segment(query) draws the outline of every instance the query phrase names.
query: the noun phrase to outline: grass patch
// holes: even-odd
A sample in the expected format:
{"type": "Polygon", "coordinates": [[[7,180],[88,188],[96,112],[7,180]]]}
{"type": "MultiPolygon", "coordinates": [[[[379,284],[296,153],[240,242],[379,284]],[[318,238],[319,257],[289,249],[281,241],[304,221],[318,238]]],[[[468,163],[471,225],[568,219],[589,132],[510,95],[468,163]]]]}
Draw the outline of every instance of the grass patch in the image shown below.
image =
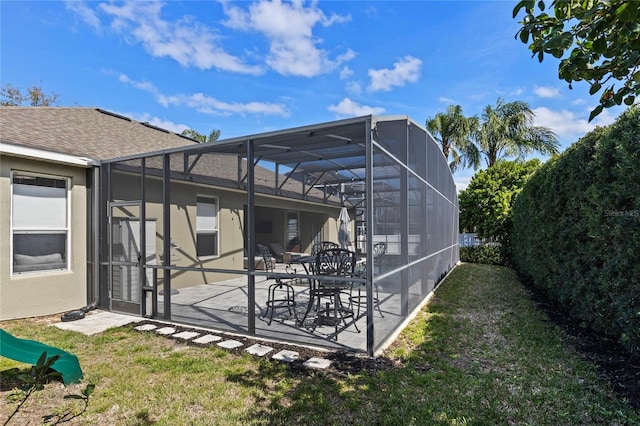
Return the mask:
{"type": "MultiPolygon", "coordinates": [[[[362,370],[348,373],[300,371],[277,362],[215,348],[196,348],[152,333],[138,333],[129,328],[114,329],[96,336],[86,336],[57,329],[32,320],[4,321],[1,327],[14,334],[60,347],[78,355],[85,374],[85,381],[97,384],[87,412],[72,424],[159,425],[194,424],[251,425],[303,424],[308,425],[402,425],[527,424],[546,425],[569,424],[640,424],[640,413],[624,400],[619,399],[595,368],[567,344],[562,331],[547,320],[544,314],[536,309],[526,290],[509,268],[477,264],[463,264],[455,270],[439,288],[431,302],[412,322],[384,355],[397,363],[397,367],[378,371],[362,370]]],[[[61,391],[59,383],[46,385],[18,423],[40,424],[43,416],[52,412],[52,402],[61,391]]],[[[9,389],[1,388],[0,420],[12,406],[9,389]]],[[[21,365],[2,357],[0,371],[21,365]]]]}

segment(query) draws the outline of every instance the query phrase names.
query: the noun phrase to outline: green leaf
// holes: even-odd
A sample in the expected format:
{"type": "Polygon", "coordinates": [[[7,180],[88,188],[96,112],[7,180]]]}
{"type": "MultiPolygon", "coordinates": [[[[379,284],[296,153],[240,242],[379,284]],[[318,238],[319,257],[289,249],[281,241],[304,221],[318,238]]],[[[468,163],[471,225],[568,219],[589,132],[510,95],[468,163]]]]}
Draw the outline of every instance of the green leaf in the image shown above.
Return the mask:
{"type": "Polygon", "coordinates": [[[606,52],[607,48],[607,43],[605,38],[599,38],[595,40],[594,40],[592,44],[592,47],[594,51],[598,53],[603,54],[606,52]]]}
{"type": "Polygon", "coordinates": [[[40,355],[40,356],[36,364],[37,367],[42,367],[46,361],[47,355],[46,351],[40,355]]]}
{"type": "Polygon", "coordinates": [[[597,83],[592,84],[590,90],[589,89],[589,94],[592,95],[598,92],[601,88],[601,84],[596,82],[597,83]]]}
{"type": "Polygon", "coordinates": [[[635,1],[630,1],[624,3],[617,9],[615,13],[622,22],[634,22],[638,15],[638,11],[639,3],[635,1]]]}
{"type": "Polygon", "coordinates": [[[544,54],[541,50],[539,53],[538,51],[538,59],[540,63],[543,62],[544,54]]]}
{"type": "Polygon", "coordinates": [[[588,121],[590,122],[598,115],[602,112],[604,108],[603,105],[598,105],[591,113],[588,121]]]}
{"type": "Polygon", "coordinates": [[[560,42],[561,47],[565,50],[567,50],[572,46],[573,42],[573,34],[567,31],[562,34],[561,39],[561,44],[560,42]]]}
{"type": "Polygon", "coordinates": [[[520,39],[523,43],[527,43],[529,36],[529,31],[525,29],[524,28],[520,33],[519,35],[520,39]]]}
{"type": "Polygon", "coordinates": [[[520,11],[524,6],[526,9],[526,4],[529,3],[525,0],[522,0],[515,6],[512,13],[513,13],[514,20],[519,13],[520,11]]]}
{"type": "Polygon", "coordinates": [[[87,397],[93,393],[95,389],[95,384],[88,384],[82,392],[83,395],[87,397]]]}
{"type": "Polygon", "coordinates": [[[635,100],[635,96],[633,95],[629,95],[624,99],[624,103],[629,106],[633,104],[635,100]]]}
{"type": "Polygon", "coordinates": [[[546,7],[544,1],[540,0],[538,3],[538,9],[539,7],[540,11],[543,11],[546,7]]]}
{"type": "Polygon", "coordinates": [[[622,96],[623,96],[621,92],[620,91],[616,93],[615,93],[613,97],[614,102],[618,105],[620,105],[622,102],[622,96]]]}
{"type": "Polygon", "coordinates": [[[17,379],[23,382],[28,383],[32,382],[32,379],[30,375],[23,373],[16,375],[16,377],[17,379]]]}

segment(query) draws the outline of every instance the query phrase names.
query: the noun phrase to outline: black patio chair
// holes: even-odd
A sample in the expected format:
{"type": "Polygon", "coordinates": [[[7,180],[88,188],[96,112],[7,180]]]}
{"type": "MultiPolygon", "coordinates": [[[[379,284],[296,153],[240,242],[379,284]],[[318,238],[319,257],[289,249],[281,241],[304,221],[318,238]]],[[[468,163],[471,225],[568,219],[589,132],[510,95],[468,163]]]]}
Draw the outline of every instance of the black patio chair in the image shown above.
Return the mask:
{"type": "Polygon", "coordinates": [[[322,251],[335,248],[340,248],[340,246],[336,243],[329,241],[323,241],[321,242],[313,243],[311,255],[314,256],[319,252],[322,251]]]}
{"type": "MultiPolygon", "coordinates": [[[[357,305],[357,310],[355,316],[356,319],[360,317],[360,310],[361,306],[366,305],[366,294],[362,294],[366,287],[366,283],[362,282],[357,282],[353,281],[349,298],[350,306],[353,310],[353,305],[357,305]],[[357,290],[357,295],[352,294],[357,290]]],[[[381,318],[385,318],[380,308],[379,285],[374,282],[373,284],[375,295],[373,298],[373,304],[377,309],[381,318]]],[[[358,264],[355,269],[354,276],[364,278],[366,275],[365,264],[358,264]]]]}
{"type": "Polygon", "coordinates": [[[387,246],[385,242],[380,242],[374,244],[372,248],[374,265],[374,269],[376,266],[378,269],[378,273],[381,274],[382,272],[382,263],[386,254],[387,246]]]}
{"type": "Polygon", "coordinates": [[[339,248],[331,248],[316,253],[316,259],[311,269],[311,274],[320,277],[312,280],[310,288],[310,299],[305,318],[315,303],[317,313],[317,317],[314,323],[313,330],[319,325],[330,325],[335,327],[334,337],[337,341],[338,327],[343,323],[345,328],[350,325],[346,320],[350,318],[356,330],[360,332],[355,321],[353,310],[343,304],[341,298],[342,294],[349,295],[352,284],[349,280],[339,280],[339,278],[353,278],[356,260],[355,252],[339,248]],[[322,276],[328,277],[323,280],[322,276]]]}
{"type": "Polygon", "coordinates": [[[266,304],[266,308],[263,317],[264,319],[270,312],[268,325],[271,325],[275,308],[288,308],[289,314],[293,314],[297,324],[297,317],[295,309],[296,304],[295,299],[295,292],[292,286],[287,282],[283,282],[281,277],[268,274],[274,272],[275,262],[269,249],[262,244],[258,244],[257,248],[263,260],[267,274],[267,280],[273,279],[277,281],[268,287],[268,294],[266,304]]]}

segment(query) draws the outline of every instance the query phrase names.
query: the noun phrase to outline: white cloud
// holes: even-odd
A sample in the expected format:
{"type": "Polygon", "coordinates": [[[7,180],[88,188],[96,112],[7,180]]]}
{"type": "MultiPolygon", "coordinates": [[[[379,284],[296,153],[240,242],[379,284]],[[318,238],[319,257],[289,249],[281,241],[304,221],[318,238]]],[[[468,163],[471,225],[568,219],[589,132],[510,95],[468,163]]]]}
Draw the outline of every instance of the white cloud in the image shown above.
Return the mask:
{"type": "Polygon", "coordinates": [[[348,66],[344,66],[340,72],[339,76],[341,80],[344,80],[350,77],[354,73],[352,69],[351,70],[348,66]]]}
{"type": "Polygon", "coordinates": [[[93,9],[89,8],[83,1],[66,0],[66,8],[72,11],[79,15],[82,20],[88,25],[96,30],[100,30],[101,23],[99,18],[93,9]]]}
{"type": "Polygon", "coordinates": [[[422,60],[411,56],[406,56],[395,63],[392,69],[385,68],[379,70],[369,69],[368,74],[372,80],[368,88],[371,91],[389,91],[394,87],[399,87],[403,86],[408,82],[414,83],[419,79],[422,65],[422,60]]]}
{"type": "Polygon", "coordinates": [[[263,34],[269,41],[270,46],[266,62],[274,70],[283,75],[289,75],[311,77],[332,71],[355,56],[354,52],[349,49],[334,60],[330,59],[327,51],[317,47],[322,41],[313,36],[313,28],[318,24],[328,27],[336,23],[342,23],[351,20],[350,16],[343,16],[334,14],[328,17],[317,6],[315,1],[307,8],[302,1],[284,2],[277,0],[261,0],[251,4],[246,11],[240,7],[224,2],[225,12],[228,18],[224,25],[236,30],[253,31],[263,34]]]}
{"type": "Polygon", "coordinates": [[[130,79],[126,74],[120,74],[118,77],[119,81],[123,83],[128,84],[138,89],[154,94],[159,94],[158,90],[152,83],[146,82],[140,82],[130,79]]]}
{"type": "Polygon", "coordinates": [[[93,10],[83,1],[69,1],[67,7],[79,15],[85,22],[96,30],[100,29],[100,14],[105,14],[110,21],[109,27],[115,32],[122,35],[129,44],[140,43],[151,56],[171,58],[184,67],[195,67],[204,70],[214,68],[226,71],[252,75],[258,75],[264,71],[260,66],[247,64],[243,59],[226,52],[220,44],[220,36],[212,29],[187,16],[175,21],[162,20],[161,14],[164,3],[129,1],[120,4],[110,3],[101,3],[93,10]]]}
{"type": "Polygon", "coordinates": [[[456,102],[453,99],[445,97],[439,97],[439,99],[438,99],[440,103],[450,104],[454,104],[456,102]]]}
{"type": "Polygon", "coordinates": [[[278,104],[261,102],[239,103],[232,103],[224,102],[200,93],[196,93],[191,95],[180,95],[172,96],[168,103],[186,106],[194,109],[199,112],[212,115],[249,114],[277,115],[286,117],[290,114],[284,106],[278,104]]]}
{"type": "Polygon", "coordinates": [[[126,75],[121,74],[118,80],[137,89],[145,91],[154,95],[157,102],[166,107],[171,106],[185,106],[201,113],[212,115],[223,116],[234,114],[250,114],[273,115],[286,117],[290,114],[284,105],[265,102],[236,103],[221,101],[201,93],[166,95],[160,92],[152,83],[146,82],[140,82],[133,80],[126,75]]]}
{"type": "Polygon", "coordinates": [[[158,127],[180,134],[184,130],[190,128],[190,127],[184,124],[177,124],[171,121],[161,119],[148,113],[144,113],[140,114],[132,113],[134,114],[122,114],[122,115],[130,117],[137,121],[142,122],[146,122],[154,126],[158,127]]]}
{"type": "Polygon", "coordinates": [[[375,18],[379,16],[378,9],[378,8],[372,5],[368,5],[365,9],[364,12],[367,17],[371,18],[375,18]]]}
{"type": "Polygon", "coordinates": [[[328,110],[337,114],[340,116],[354,116],[373,115],[377,115],[381,114],[385,112],[385,108],[376,107],[372,107],[364,105],[359,104],[355,102],[348,98],[344,98],[339,104],[335,105],[329,105],[328,110]]]}
{"type": "Polygon", "coordinates": [[[545,98],[554,98],[559,96],[559,89],[555,87],[543,86],[536,86],[534,89],[534,93],[540,97],[545,98]]]}
{"type": "Polygon", "coordinates": [[[597,126],[603,126],[611,124],[615,121],[615,117],[606,109],[590,123],[587,121],[591,110],[586,110],[579,116],[572,112],[564,109],[560,110],[554,110],[544,107],[534,108],[535,119],[534,121],[535,125],[547,127],[555,132],[559,139],[567,139],[569,143],[573,143],[579,138],[583,136],[597,126]]]}
{"type": "Polygon", "coordinates": [[[347,83],[346,88],[348,92],[358,96],[362,94],[362,87],[360,83],[354,81],[352,82],[347,83]]]}
{"type": "Polygon", "coordinates": [[[472,177],[470,176],[454,176],[454,182],[456,186],[458,192],[465,190],[468,186],[472,177]]]}

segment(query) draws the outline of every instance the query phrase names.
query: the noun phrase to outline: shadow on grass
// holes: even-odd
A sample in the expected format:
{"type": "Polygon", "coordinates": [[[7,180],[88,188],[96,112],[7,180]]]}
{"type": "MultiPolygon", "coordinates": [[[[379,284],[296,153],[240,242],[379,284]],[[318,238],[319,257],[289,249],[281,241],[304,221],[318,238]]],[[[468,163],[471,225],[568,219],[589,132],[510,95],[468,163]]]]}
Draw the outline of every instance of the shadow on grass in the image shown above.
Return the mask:
{"type": "Polygon", "coordinates": [[[259,389],[270,388],[270,399],[250,413],[252,422],[259,419],[266,424],[434,424],[633,424],[640,416],[624,399],[613,397],[606,382],[596,374],[593,367],[568,347],[561,331],[547,322],[544,312],[538,310],[524,287],[511,269],[504,267],[462,264],[439,287],[429,305],[421,311],[381,358],[389,368],[369,369],[365,363],[347,373],[302,371],[294,365],[285,367],[264,361],[258,370],[228,377],[230,381],[259,389]]]}

